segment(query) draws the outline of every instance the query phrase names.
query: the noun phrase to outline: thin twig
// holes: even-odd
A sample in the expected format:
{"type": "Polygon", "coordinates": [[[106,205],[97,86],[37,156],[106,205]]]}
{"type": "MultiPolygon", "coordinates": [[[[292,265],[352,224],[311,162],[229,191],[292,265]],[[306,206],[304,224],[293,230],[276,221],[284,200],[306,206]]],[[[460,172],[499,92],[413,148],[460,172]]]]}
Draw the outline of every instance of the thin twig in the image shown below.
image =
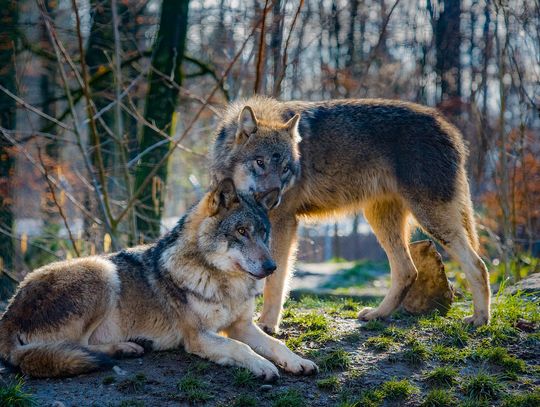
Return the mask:
{"type": "Polygon", "coordinates": [[[298,7],[295,14],[286,40],[283,54],[282,63],[280,74],[276,79],[276,83],[274,86],[274,96],[279,96],[277,90],[281,88],[281,84],[285,76],[287,66],[288,54],[288,49],[291,37],[291,36],[304,3],[304,0],[300,0],[298,7]]]}
{"type": "Polygon", "coordinates": [[[42,167],[44,171],[44,178],[48,185],[53,201],[56,206],[66,228],[68,235],[70,241],[72,245],[77,257],[80,257],[80,253],[74,238],[65,214],[56,196],[55,188],[50,179],[47,167],[44,163],[40,147],[38,150],[38,157],[42,167]]]}
{"type": "Polygon", "coordinates": [[[41,117],[46,119],[65,129],[66,130],[73,131],[75,130],[71,127],[51,116],[41,111],[25,101],[17,96],[1,85],[0,86],[0,90],[13,99],[19,104],[23,107],[35,113],[41,117]]]}
{"type": "MultiPolygon", "coordinates": [[[[124,133],[124,128],[122,107],[120,103],[121,98],[128,93],[130,89],[138,80],[141,76],[132,82],[129,87],[122,92],[121,87],[123,83],[121,63],[121,49],[120,36],[118,28],[118,20],[117,0],[111,1],[113,23],[114,43],[115,54],[114,52],[115,69],[116,111],[117,136],[124,142],[118,143],[120,166],[126,188],[126,193],[127,197],[131,196],[133,183],[127,162],[127,158],[128,154],[127,147],[129,143],[128,135],[124,133]]],[[[136,216],[132,213],[129,220],[129,229],[130,233],[129,240],[130,242],[134,241],[137,234],[136,216]]]]}
{"type": "MultiPolygon", "coordinates": [[[[40,249],[49,254],[53,256],[57,259],[61,259],[62,258],[58,254],[46,247],[41,245],[34,242],[30,239],[27,240],[28,244],[35,247],[40,249]]],[[[0,226],[0,233],[13,239],[17,240],[21,242],[23,240],[22,237],[15,234],[6,229],[1,225],[0,226]]],[[[6,268],[1,270],[6,271],[6,268]]]]}
{"type": "MultiPolygon", "coordinates": [[[[88,74],[84,56],[84,50],[80,19],[78,7],[75,0],[71,0],[72,8],[75,15],[77,39],[81,63],[82,77],[82,82],[81,86],[84,94],[87,106],[87,113],[90,118],[89,126],[97,163],[97,171],[101,186],[101,193],[103,197],[103,201],[105,208],[107,218],[112,220],[113,216],[111,211],[106,183],[107,181],[105,174],[105,170],[98,132],[95,120],[93,119],[94,111],[93,105],[88,84],[88,74]]],[[[113,232],[116,224],[111,221],[111,232],[113,232]]],[[[113,237],[114,233],[112,233],[111,238],[113,237]]]]}
{"type": "Polygon", "coordinates": [[[192,119],[180,137],[175,141],[170,149],[154,167],[147,176],[138,189],[127,203],[125,208],[118,216],[114,222],[120,222],[135,203],[144,189],[153,178],[161,166],[165,164],[176,148],[189,133],[196,122],[208,104],[211,99],[220,87],[221,82],[226,78],[232,68],[239,58],[248,42],[255,32],[260,22],[259,20],[254,26],[250,33],[246,38],[222,75],[219,82],[214,87],[206,98],[205,102],[201,106],[192,119]]]}
{"type": "Polygon", "coordinates": [[[359,88],[363,88],[365,80],[370,68],[372,63],[376,57],[378,53],[386,34],[388,24],[393,13],[398,4],[399,4],[400,0],[396,0],[383,22],[379,36],[377,44],[372,49],[368,58],[367,63],[364,68],[360,76],[359,88]]]}
{"type": "MultiPolygon", "coordinates": [[[[86,209],[84,205],[77,200],[69,191],[65,190],[56,179],[49,175],[48,178],[49,180],[55,187],[63,189],[66,196],[74,205],[82,211],[82,213],[98,225],[102,225],[103,222],[97,218],[96,218],[86,209]]],[[[0,132],[12,145],[20,150],[29,162],[33,165],[40,171],[42,175],[46,175],[44,169],[25,148],[12,137],[6,129],[0,127],[0,132]]]]}
{"type": "Polygon", "coordinates": [[[269,0],[265,0],[265,3],[262,16],[260,23],[261,25],[261,29],[259,45],[258,52],[258,57],[256,69],[256,74],[254,86],[254,93],[260,93],[262,85],[262,72],[265,50],[265,27],[266,17],[269,9],[268,4],[269,0]]]}
{"type": "MultiPolygon", "coordinates": [[[[38,4],[54,49],[56,55],[60,74],[64,87],[71,113],[74,119],[75,131],[74,133],[76,138],[78,148],[83,158],[86,169],[91,177],[94,190],[99,202],[99,206],[103,214],[106,229],[114,239],[114,236],[111,224],[111,219],[107,216],[107,212],[105,203],[99,187],[99,184],[95,176],[91,162],[82,143],[82,135],[75,105],[65,70],[62,62],[62,58],[68,61],[71,60],[57,37],[52,25],[49,20],[45,5],[43,0],[38,0],[38,4]]],[[[78,71],[75,75],[79,78],[78,71]]],[[[98,224],[102,224],[101,220],[98,224]]]]}

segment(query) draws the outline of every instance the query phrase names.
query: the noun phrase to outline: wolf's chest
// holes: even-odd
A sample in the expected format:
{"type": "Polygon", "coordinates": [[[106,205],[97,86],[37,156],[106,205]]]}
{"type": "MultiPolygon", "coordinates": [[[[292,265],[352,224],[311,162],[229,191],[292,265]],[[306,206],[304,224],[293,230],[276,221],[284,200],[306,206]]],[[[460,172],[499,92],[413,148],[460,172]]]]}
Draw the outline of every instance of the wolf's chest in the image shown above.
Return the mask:
{"type": "Polygon", "coordinates": [[[206,329],[217,332],[229,326],[240,317],[243,308],[237,304],[226,302],[207,302],[194,300],[196,301],[190,301],[190,305],[195,313],[197,314],[202,324],[206,329]]]}

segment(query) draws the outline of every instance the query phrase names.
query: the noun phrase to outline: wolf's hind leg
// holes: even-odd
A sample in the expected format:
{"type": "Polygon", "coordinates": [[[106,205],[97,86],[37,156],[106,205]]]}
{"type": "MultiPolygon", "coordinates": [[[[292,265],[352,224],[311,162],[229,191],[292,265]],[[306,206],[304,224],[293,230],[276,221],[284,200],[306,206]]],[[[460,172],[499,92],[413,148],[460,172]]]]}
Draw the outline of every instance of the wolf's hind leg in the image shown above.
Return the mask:
{"type": "Polygon", "coordinates": [[[271,215],[272,229],[271,247],[273,258],[277,266],[275,273],[266,279],[264,290],[264,299],[262,312],[259,320],[259,324],[264,331],[271,334],[278,332],[283,306],[287,293],[287,285],[291,269],[294,262],[294,256],[297,246],[297,229],[298,223],[294,215],[288,215],[276,220],[271,215]]]}
{"type": "Polygon", "coordinates": [[[88,345],[88,348],[92,351],[96,352],[100,352],[112,357],[118,358],[133,357],[138,357],[144,354],[144,348],[137,344],[132,342],[122,342],[118,343],[105,344],[93,345],[88,345]]]}
{"type": "Polygon", "coordinates": [[[469,198],[461,198],[447,204],[432,205],[432,203],[424,202],[411,206],[414,215],[424,230],[441,243],[452,257],[458,262],[465,273],[470,284],[473,297],[474,309],[474,314],[464,320],[477,326],[488,323],[490,318],[490,298],[489,275],[485,265],[473,247],[477,245],[476,230],[469,198]]]}
{"type": "Polygon", "coordinates": [[[409,234],[407,219],[408,211],[400,198],[371,201],[364,209],[365,216],[372,228],[379,242],[387,254],[391,270],[391,288],[377,308],[365,308],[361,310],[358,317],[363,320],[369,320],[386,317],[398,307],[417,277],[417,271],[410,255],[408,246],[409,234]]]}

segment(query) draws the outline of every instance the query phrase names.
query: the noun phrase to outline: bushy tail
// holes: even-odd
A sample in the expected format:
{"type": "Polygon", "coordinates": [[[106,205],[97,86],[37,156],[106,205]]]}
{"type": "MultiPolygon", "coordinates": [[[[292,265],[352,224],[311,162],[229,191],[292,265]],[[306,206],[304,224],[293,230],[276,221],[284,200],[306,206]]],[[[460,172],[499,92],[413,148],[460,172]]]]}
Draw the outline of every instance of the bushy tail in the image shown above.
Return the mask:
{"type": "Polygon", "coordinates": [[[112,361],[107,355],[98,352],[94,352],[83,346],[72,343],[61,342],[59,343],[44,343],[40,344],[16,345],[11,351],[8,357],[5,358],[7,362],[14,366],[19,368],[24,374],[35,377],[59,377],[72,376],[89,372],[112,366],[112,361]]]}

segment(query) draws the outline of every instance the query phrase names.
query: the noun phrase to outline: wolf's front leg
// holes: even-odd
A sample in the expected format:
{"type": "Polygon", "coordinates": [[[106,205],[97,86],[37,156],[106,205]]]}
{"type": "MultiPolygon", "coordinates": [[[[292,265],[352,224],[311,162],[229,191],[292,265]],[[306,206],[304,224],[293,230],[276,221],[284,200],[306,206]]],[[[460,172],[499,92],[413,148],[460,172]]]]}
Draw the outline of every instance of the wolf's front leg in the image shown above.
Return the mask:
{"type": "MultiPolygon", "coordinates": [[[[298,223],[294,214],[287,214],[286,216],[282,215],[278,218],[271,215],[272,231],[271,245],[272,255],[277,266],[275,273],[266,279],[263,295],[264,299],[262,312],[259,320],[259,324],[264,331],[271,334],[278,332],[283,305],[287,294],[287,283],[294,260],[294,256],[297,246],[297,229],[298,223]]],[[[276,211],[281,210],[278,207],[276,211]]]]}
{"type": "Polygon", "coordinates": [[[251,371],[254,375],[272,383],[279,378],[279,372],[275,365],[266,359],[260,356],[252,350],[249,346],[234,339],[226,338],[212,332],[204,331],[186,338],[184,345],[187,352],[192,353],[222,365],[232,365],[246,368],[251,371]]]}
{"type": "Polygon", "coordinates": [[[316,364],[309,360],[301,358],[289,349],[283,342],[268,335],[264,332],[250,320],[242,320],[231,326],[227,331],[229,337],[236,339],[249,345],[257,353],[275,362],[285,370],[294,374],[312,375],[318,373],[318,368],[316,364]]]}

